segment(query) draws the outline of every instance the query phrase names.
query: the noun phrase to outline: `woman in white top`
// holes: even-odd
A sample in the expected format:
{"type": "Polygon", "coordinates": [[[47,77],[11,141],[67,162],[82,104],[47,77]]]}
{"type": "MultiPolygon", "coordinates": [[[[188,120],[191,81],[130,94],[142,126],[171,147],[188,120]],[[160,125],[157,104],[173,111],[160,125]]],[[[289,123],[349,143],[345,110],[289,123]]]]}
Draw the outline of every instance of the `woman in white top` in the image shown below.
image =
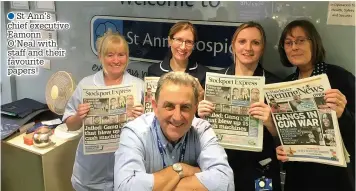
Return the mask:
{"type": "MultiPolygon", "coordinates": [[[[103,36],[97,39],[97,43],[98,57],[104,69],[95,74],[85,77],[80,81],[78,86],[67,104],[63,118],[69,130],[74,131],[79,129],[82,127],[82,123],[89,111],[90,107],[89,103],[82,103],[82,86],[108,86],[115,85],[136,83],[137,93],[135,103],[140,103],[133,106],[131,112],[135,118],[139,116],[143,113],[142,99],[143,93],[143,81],[140,79],[130,75],[126,70],[129,59],[129,49],[126,40],[119,34],[115,34],[110,31],[103,36]]],[[[113,191],[114,163],[114,153],[109,153],[89,155],[84,155],[83,148],[83,136],[79,143],[74,164],[72,178],[71,178],[74,189],[78,191],[90,191],[94,190],[109,191],[113,191]]]]}

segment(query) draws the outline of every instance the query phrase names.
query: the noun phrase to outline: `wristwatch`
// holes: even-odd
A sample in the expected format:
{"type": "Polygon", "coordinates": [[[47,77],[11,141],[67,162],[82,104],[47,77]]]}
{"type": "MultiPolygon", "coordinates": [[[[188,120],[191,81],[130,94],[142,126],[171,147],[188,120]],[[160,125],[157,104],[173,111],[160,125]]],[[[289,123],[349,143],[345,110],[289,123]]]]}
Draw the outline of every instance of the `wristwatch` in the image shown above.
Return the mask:
{"type": "Polygon", "coordinates": [[[181,180],[183,177],[184,177],[182,165],[180,163],[176,163],[172,165],[173,170],[178,173],[178,174],[181,180]]]}

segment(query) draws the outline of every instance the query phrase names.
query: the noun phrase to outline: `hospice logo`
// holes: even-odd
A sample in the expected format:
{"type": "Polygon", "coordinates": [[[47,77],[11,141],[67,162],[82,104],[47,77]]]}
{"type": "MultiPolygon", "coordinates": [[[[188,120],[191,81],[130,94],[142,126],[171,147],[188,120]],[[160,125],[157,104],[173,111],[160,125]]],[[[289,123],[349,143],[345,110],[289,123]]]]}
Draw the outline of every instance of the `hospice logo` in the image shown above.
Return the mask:
{"type": "Polygon", "coordinates": [[[109,31],[110,28],[112,32],[115,33],[119,32],[122,36],[123,32],[123,20],[113,19],[109,17],[101,16],[99,17],[93,17],[93,18],[91,22],[91,48],[95,55],[98,55],[96,47],[96,43],[97,39],[105,34],[105,32],[109,31]]]}

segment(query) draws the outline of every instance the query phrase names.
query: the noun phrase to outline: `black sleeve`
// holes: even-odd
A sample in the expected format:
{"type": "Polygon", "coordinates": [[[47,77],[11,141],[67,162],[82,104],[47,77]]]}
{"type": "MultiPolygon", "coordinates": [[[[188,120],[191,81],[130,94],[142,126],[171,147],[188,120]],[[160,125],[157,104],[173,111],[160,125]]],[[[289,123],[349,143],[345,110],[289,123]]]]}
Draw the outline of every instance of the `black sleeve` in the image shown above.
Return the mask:
{"type": "MultiPolygon", "coordinates": [[[[352,143],[353,145],[353,150],[355,147],[355,76],[348,72],[347,72],[342,75],[338,77],[341,78],[339,83],[341,87],[332,87],[340,90],[345,96],[347,100],[347,103],[345,107],[344,111],[342,115],[339,119],[339,125],[341,133],[345,143],[346,145],[346,141],[348,144],[352,143]],[[342,76],[344,77],[339,77],[342,76]]],[[[350,146],[352,145],[347,145],[350,146]]]]}
{"type": "Polygon", "coordinates": [[[338,120],[340,132],[345,146],[350,156],[350,163],[348,164],[348,168],[349,168],[351,172],[353,177],[355,177],[355,116],[354,112],[352,112],[347,108],[346,107],[342,115],[338,120]]]}
{"type": "Polygon", "coordinates": [[[332,89],[337,89],[345,95],[347,102],[343,113],[338,120],[340,132],[345,146],[350,156],[351,163],[348,164],[348,168],[351,172],[354,177],[355,175],[355,76],[351,73],[344,69],[340,67],[332,65],[328,65],[328,70],[327,74],[329,78],[330,84],[332,89]]]}
{"type": "Polygon", "coordinates": [[[344,85],[343,90],[340,90],[345,96],[347,100],[347,103],[344,111],[342,115],[338,120],[339,124],[340,132],[342,136],[346,148],[350,155],[351,163],[351,167],[353,171],[353,176],[355,176],[355,168],[354,170],[355,164],[355,76],[348,72],[344,76],[343,83],[344,85]]]}
{"type": "Polygon", "coordinates": [[[355,113],[355,76],[348,72],[347,78],[346,78],[344,83],[347,85],[346,90],[346,95],[345,95],[347,99],[347,103],[346,107],[348,108],[350,112],[355,113]]]}
{"type": "Polygon", "coordinates": [[[349,140],[350,138],[352,142],[355,142],[355,113],[350,111],[346,106],[345,109],[343,113],[339,119],[338,120],[340,129],[343,139],[348,138],[349,140]]]}

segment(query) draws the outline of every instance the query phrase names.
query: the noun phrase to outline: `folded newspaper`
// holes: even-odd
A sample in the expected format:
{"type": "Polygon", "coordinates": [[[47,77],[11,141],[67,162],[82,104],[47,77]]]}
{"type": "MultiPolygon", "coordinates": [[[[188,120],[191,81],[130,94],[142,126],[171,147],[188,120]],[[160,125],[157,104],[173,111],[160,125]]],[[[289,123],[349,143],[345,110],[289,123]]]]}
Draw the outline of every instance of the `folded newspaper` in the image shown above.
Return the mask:
{"type": "Polygon", "coordinates": [[[226,75],[208,72],[206,75],[205,96],[205,100],[212,102],[216,110],[206,119],[211,123],[220,143],[224,148],[238,150],[261,152],[263,145],[263,125],[262,121],[252,117],[248,113],[250,105],[255,102],[264,102],[264,97],[263,88],[265,84],[265,77],[261,77],[247,76],[241,77],[230,75],[226,75]]]}
{"type": "Polygon", "coordinates": [[[136,84],[131,84],[129,85],[120,85],[103,87],[87,86],[82,87],[83,103],[90,103],[90,109],[88,114],[84,120],[83,125],[84,155],[116,152],[119,145],[119,138],[121,129],[126,122],[133,119],[132,109],[137,101],[136,94],[136,84]]]}
{"type": "Polygon", "coordinates": [[[144,113],[153,112],[152,104],[152,100],[154,99],[157,86],[158,80],[159,82],[160,77],[145,77],[144,80],[144,90],[145,94],[144,99],[144,113]]]}
{"type": "Polygon", "coordinates": [[[270,84],[265,86],[265,94],[268,104],[270,105],[273,118],[280,139],[284,149],[288,153],[289,161],[297,161],[321,163],[331,165],[346,167],[346,162],[349,161],[348,154],[342,140],[337,119],[336,113],[327,106],[324,99],[325,91],[331,88],[328,78],[325,74],[289,82],[270,84]]]}

